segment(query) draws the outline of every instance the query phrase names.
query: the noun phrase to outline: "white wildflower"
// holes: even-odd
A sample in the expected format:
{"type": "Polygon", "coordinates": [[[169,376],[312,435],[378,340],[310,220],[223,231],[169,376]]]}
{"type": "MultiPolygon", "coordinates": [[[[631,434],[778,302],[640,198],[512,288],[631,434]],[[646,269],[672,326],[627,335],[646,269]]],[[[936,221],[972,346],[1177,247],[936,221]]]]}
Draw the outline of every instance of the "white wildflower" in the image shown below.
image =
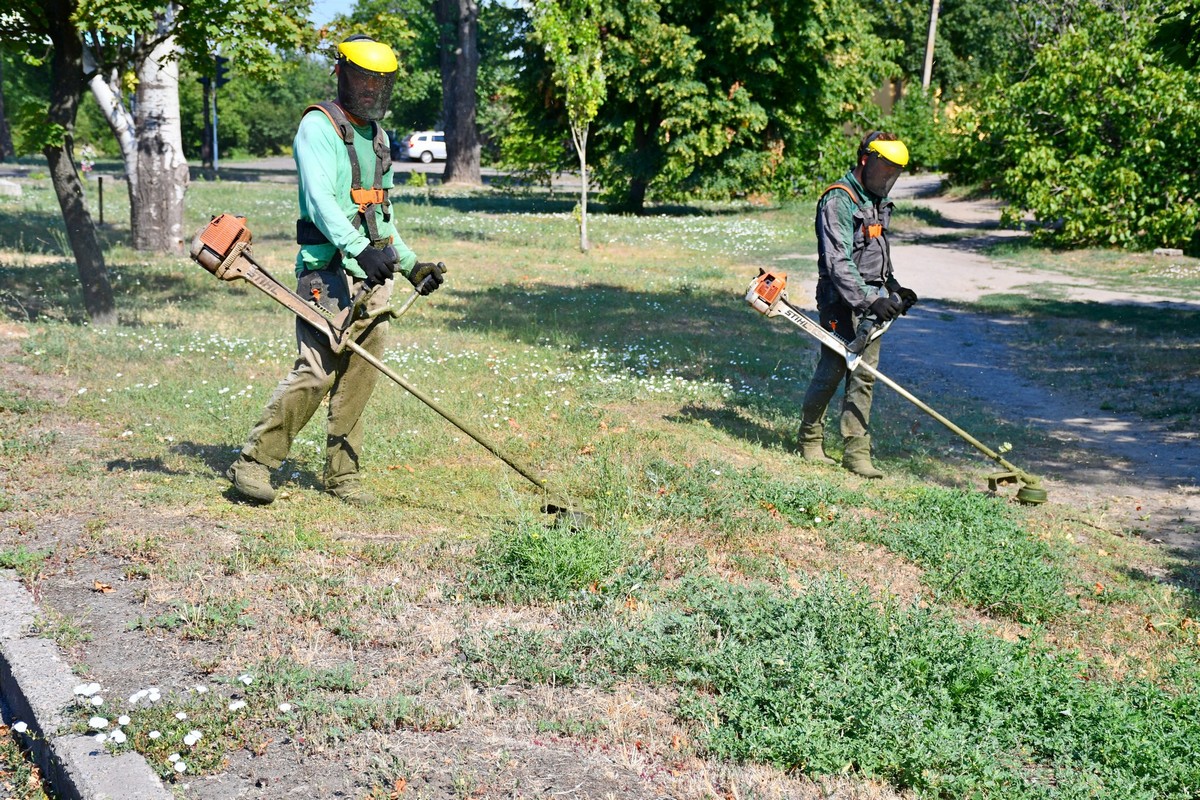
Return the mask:
{"type": "Polygon", "coordinates": [[[108,720],[102,717],[95,716],[89,719],[88,724],[89,728],[96,730],[102,730],[107,727],[109,724],[108,720]]]}

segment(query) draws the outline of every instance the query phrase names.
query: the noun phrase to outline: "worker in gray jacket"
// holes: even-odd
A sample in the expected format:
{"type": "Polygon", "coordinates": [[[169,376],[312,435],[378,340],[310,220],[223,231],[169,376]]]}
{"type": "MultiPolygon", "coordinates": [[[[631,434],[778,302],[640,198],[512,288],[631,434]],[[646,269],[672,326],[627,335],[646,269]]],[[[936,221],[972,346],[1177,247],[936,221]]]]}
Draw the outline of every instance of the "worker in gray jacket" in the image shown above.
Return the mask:
{"type": "MultiPolygon", "coordinates": [[[[866,136],[859,147],[857,165],[823,193],[818,205],[815,224],[819,255],[816,300],[821,325],[850,342],[864,317],[884,322],[904,313],[918,300],[915,293],[901,286],[894,277],[887,230],[894,206],[888,194],[908,161],[908,149],[894,134],[876,131],[866,136]]],[[[844,439],[843,467],[869,479],[883,476],[871,462],[869,424],[874,376],[865,370],[848,371],[844,355],[822,346],[818,363],[804,398],[800,436],[802,457],[810,461],[834,464],[824,451],[824,425],[826,409],[843,378],[846,383],[839,428],[844,439]]],[[[880,341],[877,337],[861,351],[862,360],[873,367],[879,365],[880,341]]]]}

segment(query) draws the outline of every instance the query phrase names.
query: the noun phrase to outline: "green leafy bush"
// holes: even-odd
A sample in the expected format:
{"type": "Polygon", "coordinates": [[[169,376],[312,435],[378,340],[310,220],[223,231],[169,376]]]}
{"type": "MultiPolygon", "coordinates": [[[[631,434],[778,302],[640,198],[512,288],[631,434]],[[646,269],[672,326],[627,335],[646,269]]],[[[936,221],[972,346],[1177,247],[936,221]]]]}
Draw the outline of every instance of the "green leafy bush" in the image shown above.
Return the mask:
{"type": "Polygon", "coordinates": [[[1171,63],[1147,44],[1154,29],[1152,14],[1133,12],[1097,11],[1084,23],[1070,28],[1040,51],[1025,78],[1013,84],[998,76],[984,90],[979,108],[961,117],[963,151],[957,156],[956,171],[968,181],[992,181],[1001,196],[1012,204],[1006,213],[1010,223],[1028,209],[1041,225],[1038,237],[1071,246],[1097,245],[1139,249],[1173,245],[1195,252],[1200,248],[1200,172],[1191,167],[1200,146],[1200,94],[1195,74],[1171,63]]]}

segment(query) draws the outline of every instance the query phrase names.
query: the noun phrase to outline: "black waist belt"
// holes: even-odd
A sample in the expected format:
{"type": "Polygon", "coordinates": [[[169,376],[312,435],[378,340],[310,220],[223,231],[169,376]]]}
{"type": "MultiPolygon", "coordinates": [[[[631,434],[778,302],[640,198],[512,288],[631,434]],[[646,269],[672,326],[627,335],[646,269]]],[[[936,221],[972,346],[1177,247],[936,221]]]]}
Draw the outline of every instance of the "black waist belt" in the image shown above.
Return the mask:
{"type": "Polygon", "coordinates": [[[300,245],[309,245],[330,244],[329,240],[321,230],[311,221],[303,219],[298,219],[296,223],[296,243],[300,245]]]}

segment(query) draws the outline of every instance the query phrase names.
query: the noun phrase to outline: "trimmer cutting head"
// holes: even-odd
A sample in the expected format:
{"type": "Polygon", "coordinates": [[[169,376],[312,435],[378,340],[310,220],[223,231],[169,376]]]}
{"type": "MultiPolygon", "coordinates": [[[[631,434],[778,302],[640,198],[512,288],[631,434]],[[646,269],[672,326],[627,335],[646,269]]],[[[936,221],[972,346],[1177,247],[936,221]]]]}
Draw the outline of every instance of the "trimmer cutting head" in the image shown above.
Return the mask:
{"type": "Polygon", "coordinates": [[[552,501],[548,501],[542,508],[542,512],[553,516],[555,525],[568,527],[572,531],[578,531],[585,528],[592,528],[597,527],[596,520],[590,515],[575,510],[569,507],[559,505],[552,501]]]}

